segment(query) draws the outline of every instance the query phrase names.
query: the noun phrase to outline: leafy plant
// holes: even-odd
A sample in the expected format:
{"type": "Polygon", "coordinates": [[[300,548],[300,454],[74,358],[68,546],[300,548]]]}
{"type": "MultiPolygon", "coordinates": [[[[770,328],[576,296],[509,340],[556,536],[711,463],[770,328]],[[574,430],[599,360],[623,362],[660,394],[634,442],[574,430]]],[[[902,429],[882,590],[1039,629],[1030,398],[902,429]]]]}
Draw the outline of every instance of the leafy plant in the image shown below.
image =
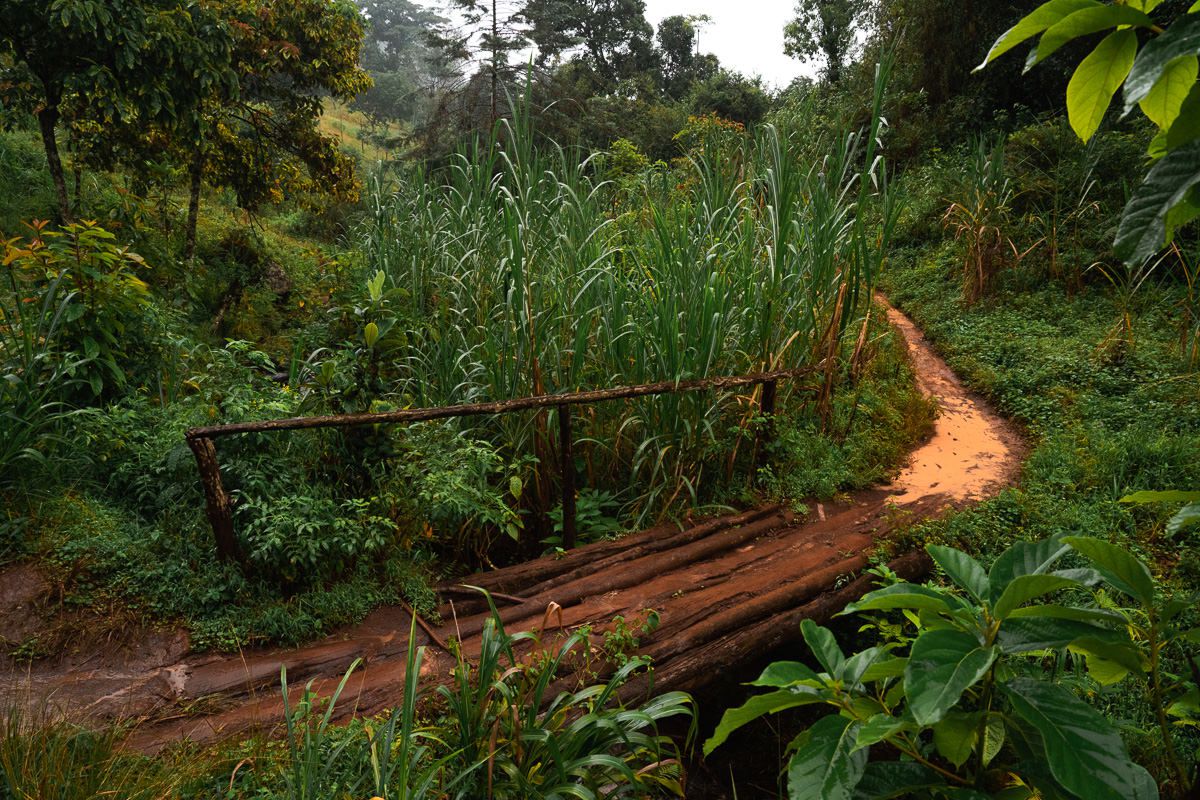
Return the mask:
{"type": "Polygon", "coordinates": [[[1163,27],[1149,15],[1163,5],[1163,0],[1133,0],[1108,4],[1093,0],[1048,0],[1022,19],[996,40],[981,67],[1031,38],[1041,37],[1027,59],[1027,68],[1039,63],[1075,39],[1110,30],[1075,70],[1067,89],[1066,104],[1071,125],[1081,139],[1088,142],[1097,131],[1117,91],[1124,85],[1124,115],[1128,115],[1136,105],[1159,130],[1148,151],[1155,162],[1127,205],[1115,241],[1116,252],[1130,264],[1143,263],[1172,241],[1175,230],[1200,215],[1200,89],[1197,80],[1200,50],[1200,5],[1193,4],[1187,12],[1163,27]],[[1139,31],[1157,34],[1140,46],[1139,31]]]}
{"type": "Polygon", "coordinates": [[[310,491],[287,496],[249,499],[237,509],[241,533],[248,545],[248,557],[260,574],[277,576],[288,584],[305,583],[312,584],[336,578],[361,559],[368,559],[384,550],[397,536],[397,524],[378,510],[379,498],[335,500],[310,491]]]}
{"type": "Polygon", "coordinates": [[[3,425],[0,441],[0,486],[18,481],[20,464],[29,461],[44,463],[47,450],[57,439],[58,424],[66,410],[65,401],[74,379],[72,374],[82,361],[65,349],[61,341],[64,319],[76,296],[63,283],[63,275],[47,280],[37,275],[28,250],[20,238],[3,241],[3,264],[6,279],[0,286],[0,375],[0,421],[3,425]]]}
{"type": "Polygon", "coordinates": [[[1186,368],[1194,371],[1200,364],[1200,261],[1194,253],[1185,255],[1176,242],[1172,246],[1172,251],[1183,274],[1185,290],[1185,295],[1180,301],[1179,346],[1182,359],[1186,368]]]}
{"type": "Polygon", "coordinates": [[[1136,347],[1135,320],[1137,312],[1137,300],[1144,287],[1164,261],[1164,256],[1150,259],[1140,264],[1123,263],[1113,268],[1099,262],[1092,265],[1108,282],[1112,288],[1114,301],[1119,315],[1118,321],[1100,347],[1115,355],[1115,361],[1121,362],[1136,347]]]}
{"type": "MultiPolygon", "coordinates": [[[[598,541],[621,533],[625,529],[619,519],[620,506],[613,494],[607,491],[590,489],[583,489],[578,492],[576,503],[577,542],[581,545],[598,541]]],[[[555,535],[542,539],[542,543],[553,549],[561,548],[563,527],[563,511],[561,503],[549,512],[555,535]]]]}
{"type": "Polygon", "coordinates": [[[1002,142],[989,148],[981,138],[977,143],[959,198],[951,202],[943,218],[944,225],[954,231],[956,240],[963,242],[966,252],[963,275],[963,297],[971,304],[985,295],[997,271],[1004,265],[1007,251],[1015,258],[1019,256],[1016,246],[1006,232],[1013,193],[1010,182],[1005,173],[1002,142]]]}
{"type": "MultiPolygon", "coordinates": [[[[790,708],[820,704],[832,706],[838,713],[820,719],[793,741],[787,772],[791,798],[865,797],[882,798],[921,793],[944,797],[1027,797],[1154,798],[1159,792],[1148,772],[1133,762],[1115,727],[1073,692],[1070,678],[1047,670],[1047,664],[1078,653],[1096,681],[1112,680],[1116,666],[1146,673],[1154,683],[1158,664],[1137,658],[1139,637],[1126,614],[1102,605],[1053,602],[1047,598],[1067,592],[1089,592],[1100,581],[1153,607],[1155,591],[1148,569],[1118,547],[1086,537],[1056,537],[1038,542],[1018,542],[1001,554],[988,570],[962,551],[937,545],[925,548],[951,581],[949,588],[894,581],[851,605],[843,613],[900,611],[906,624],[875,623],[883,639],[878,645],[846,657],[829,631],[806,620],[801,630],[822,671],[797,662],[772,663],[752,685],[773,689],[726,713],[704,752],[721,745],[733,731],[758,717],[790,708]],[[1059,568],[1059,562],[1073,549],[1091,559],[1096,569],[1059,568]],[[900,755],[899,761],[882,758],[887,752],[900,755]]],[[[1151,654],[1165,641],[1151,624],[1144,640],[1151,654]]]]}
{"type": "Polygon", "coordinates": [[[481,652],[473,664],[460,653],[451,685],[438,687],[447,707],[446,737],[464,770],[480,765],[487,784],[467,791],[467,795],[506,798],[548,798],[569,796],[587,798],[639,797],[663,791],[682,797],[682,767],[675,742],[657,732],[658,721],[679,716],[692,717],[691,698],[679,691],[661,695],[637,707],[625,708],[616,692],[635,672],[647,667],[646,659],[631,658],[604,683],[572,691],[554,691],[554,679],[571,658],[587,657],[588,637],[578,631],[549,646],[532,633],[506,634],[494,607],[482,631],[481,652]]]}
{"type": "Polygon", "coordinates": [[[339,766],[352,739],[344,737],[337,741],[331,737],[331,723],[338,701],[352,674],[362,661],[357,658],[346,671],[333,694],[326,701],[323,715],[319,709],[321,700],[312,688],[314,680],[308,682],[293,706],[288,684],[286,666],[281,667],[280,679],[286,729],[286,757],[283,763],[283,776],[288,800],[323,800],[338,793],[354,794],[362,782],[360,777],[347,785],[342,781],[339,766]]]}
{"type": "Polygon", "coordinates": [[[641,637],[651,635],[660,625],[660,615],[652,609],[646,609],[641,614],[641,621],[633,620],[631,625],[621,614],[612,619],[612,627],[604,633],[604,651],[615,663],[622,665],[630,661],[630,654],[636,652],[640,645],[641,637]]]}

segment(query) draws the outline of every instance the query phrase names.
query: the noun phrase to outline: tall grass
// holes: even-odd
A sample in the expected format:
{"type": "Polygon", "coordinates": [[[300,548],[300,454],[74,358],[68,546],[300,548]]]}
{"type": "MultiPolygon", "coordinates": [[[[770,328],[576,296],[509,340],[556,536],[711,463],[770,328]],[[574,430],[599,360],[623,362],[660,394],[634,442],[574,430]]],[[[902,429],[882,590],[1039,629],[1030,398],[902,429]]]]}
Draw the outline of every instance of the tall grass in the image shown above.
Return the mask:
{"type": "MultiPolygon", "coordinates": [[[[363,233],[370,271],[381,270],[401,294],[412,329],[397,361],[398,395],[414,405],[441,405],[592,388],[830,364],[821,380],[832,384],[847,331],[857,332],[884,259],[896,210],[878,151],[884,74],[880,75],[871,128],[827,138],[822,157],[811,159],[813,133],[798,121],[783,127],[765,126],[752,136],[710,141],[692,151],[682,171],[646,175],[640,201],[614,214],[613,193],[593,159],[552,143],[538,142],[525,113],[499,124],[491,140],[466,149],[439,172],[413,171],[393,190],[372,192],[373,218],[363,233]]],[[[736,462],[736,432],[750,428],[754,397],[746,392],[674,395],[590,409],[582,423],[594,445],[584,449],[588,478],[625,491],[631,510],[644,518],[678,503],[697,502],[702,480],[736,462]]],[[[519,454],[545,454],[544,418],[509,416],[488,423],[496,440],[519,454]]]]}
{"type": "Polygon", "coordinates": [[[0,798],[15,800],[90,800],[107,797],[129,800],[153,800],[174,796],[188,770],[169,770],[149,759],[121,751],[122,730],[116,728],[96,731],[53,719],[50,709],[27,713],[11,705],[0,714],[0,798]]]}
{"type": "Polygon", "coordinates": [[[17,483],[29,462],[44,462],[46,450],[57,438],[58,424],[64,412],[63,396],[82,360],[62,351],[59,340],[64,317],[75,297],[63,284],[62,274],[36,285],[17,271],[25,262],[20,256],[24,251],[6,243],[0,250],[6,257],[0,282],[0,488],[17,483]]]}

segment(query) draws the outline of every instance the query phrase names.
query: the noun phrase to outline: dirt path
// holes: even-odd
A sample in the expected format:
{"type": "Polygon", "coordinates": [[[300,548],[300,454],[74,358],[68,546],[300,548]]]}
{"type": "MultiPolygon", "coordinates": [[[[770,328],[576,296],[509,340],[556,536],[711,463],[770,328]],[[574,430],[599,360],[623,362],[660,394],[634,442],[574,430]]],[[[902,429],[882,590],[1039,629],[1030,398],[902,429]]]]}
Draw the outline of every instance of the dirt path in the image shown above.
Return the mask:
{"type": "MultiPolygon", "coordinates": [[[[641,652],[654,658],[655,691],[696,688],[720,670],[733,669],[796,637],[801,618],[826,619],[868,588],[868,579],[855,577],[867,564],[872,543],[897,525],[991,495],[1014,479],[1024,450],[1017,432],[966,390],[906,316],[889,308],[889,318],[906,340],[923,391],[938,401],[941,411],[930,439],[913,452],[909,465],[891,485],[860,493],[842,504],[817,504],[805,520],[777,506],[706,521],[686,529],[666,527],[574,550],[563,558],[542,559],[462,581],[519,598],[500,610],[507,630],[573,630],[589,624],[598,642],[617,614],[635,622],[654,609],[661,626],[641,642],[641,652]]],[[[208,740],[279,721],[278,679],[281,665],[287,664],[289,678],[300,684],[314,677],[325,693],[355,657],[366,661],[348,687],[344,709],[371,712],[394,706],[401,691],[410,618],[403,608],[379,608],[361,624],[303,649],[253,651],[240,656],[188,656],[184,639],[161,635],[144,651],[100,654],[37,665],[28,672],[0,673],[0,692],[50,697],[65,713],[143,718],[131,744],[148,751],[181,738],[208,740]]],[[[458,639],[467,655],[477,652],[484,616],[477,602],[454,594],[441,611],[448,623],[433,632],[438,640],[458,639]]],[[[454,663],[450,655],[424,631],[421,644],[430,645],[423,669],[430,681],[444,679],[454,663]]],[[[35,590],[36,576],[27,576],[22,585],[0,595],[0,619],[10,618],[35,590]]],[[[905,557],[892,565],[899,572],[917,576],[926,566],[919,557],[905,557]]],[[[635,694],[648,688],[635,682],[626,693],[635,694]]]]}

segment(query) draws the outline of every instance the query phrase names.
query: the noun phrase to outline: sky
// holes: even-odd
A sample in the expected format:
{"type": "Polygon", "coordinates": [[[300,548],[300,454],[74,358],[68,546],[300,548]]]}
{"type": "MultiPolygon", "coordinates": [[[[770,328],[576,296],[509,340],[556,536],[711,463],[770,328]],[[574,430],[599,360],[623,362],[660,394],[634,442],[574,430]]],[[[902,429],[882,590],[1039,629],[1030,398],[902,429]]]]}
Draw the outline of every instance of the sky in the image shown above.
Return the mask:
{"type": "Polygon", "coordinates": [[[804,74],[812,75],[815,71],[783,53],[783,29],[794,13],[794,0],[646,0],[646,18],[655,28],[663,18],[677,14],[708,14],[713,21],[700,32],[700,50],[715,54],[725,66],[750,76],[760,75],[768,85],[778,88],[786,87],[795,77],[804,74]]]}
{"type": "MultiPolygon", "coordinates": [[[[723,66],[751,77],[760,75],[769,88],[784,88],[798,75],[815,75],[815,69],[783,54],[783,29],[794,13],[795,0],[646,0],[646,18],[656,30],[660,20],[673,15],[707,15],[713,20],[700,31],[699,46],[701,51],[716,54],[723,66]]],[[[440,0],[417,0],[422,4],[446,14],[446,4],[440,0]]]]}

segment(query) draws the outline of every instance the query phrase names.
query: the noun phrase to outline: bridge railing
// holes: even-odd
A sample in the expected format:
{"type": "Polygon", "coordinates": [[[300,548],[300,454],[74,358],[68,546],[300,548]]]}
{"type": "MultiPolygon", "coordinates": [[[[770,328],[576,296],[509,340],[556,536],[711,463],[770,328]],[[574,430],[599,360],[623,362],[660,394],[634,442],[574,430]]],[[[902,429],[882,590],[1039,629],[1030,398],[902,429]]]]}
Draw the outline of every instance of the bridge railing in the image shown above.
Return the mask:
{"type": "Polygon", "coordinates": [[[769,420],[775,411],[778,382],[806,377],[818,371],[817,367],[809,367],[745,375],[662,382],[635,386],[534,396],[500,401],[384,412],[300,417],[199,427],[187,430],[186,439],[195,457],[206,498],[206,512],[213,531],[218,556],[222,560],[242,560],[235,532],[231,499],[223,484],[215,443],[216,439],[240,434],[388,424],[405,424],[460,417],[498,415],[533,410],[544,411],[552,408],[557,411],[564,548],[574,547],[576,542],[575,471],[572,449],[571,406],[658,395],[762,385],[758,410],[767,420],[757,432],[755,461],[759,467],[765,464],[766,447],[773,433],[769,420]]]}

